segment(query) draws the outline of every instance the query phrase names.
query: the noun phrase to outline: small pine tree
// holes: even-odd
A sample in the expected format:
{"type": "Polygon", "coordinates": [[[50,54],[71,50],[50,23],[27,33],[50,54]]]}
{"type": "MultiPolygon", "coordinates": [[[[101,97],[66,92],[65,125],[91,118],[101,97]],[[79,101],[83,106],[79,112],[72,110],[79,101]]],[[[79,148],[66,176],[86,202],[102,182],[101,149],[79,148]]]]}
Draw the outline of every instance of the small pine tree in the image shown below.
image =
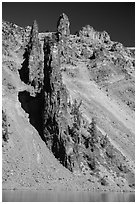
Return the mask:
{"type": "Polygon", "coordinates": [[[79,144],[80,142],[80,135],[81,121],[81,115],[80,110],[79,110],[82,103],[82,101],[80,101],[79,105],[77,101],[78,100],[75,100],[73,105],[72,106],[71,114],[73,115],[73,121],[72,134],[73,140],[74,138],[75,143],[79,144]]]}
{"type": "Polygon", "coordinates": [[[93,147],[94,147],[95,143],[99,142],[98,141],[96,127],[96,123],[94,118],[92,118],[92,121],[89,126],[88,131],[90,135],[89,140],[89,145],[93,147]]]}
{"type": "Polygon", "coordinates": [[[78,103],[76,99],[74,101],[74,105],[73,103],[71,113],[74,117],[74,123],[76,123],[75,126],[80,127],[81,125],[81,115],[80,110],[79,110],[82,103],[82,99],[78,105],[78,103]]]}
{"type": "Polygon", "coordinates": [[[2,110],[2,138],[4,142],[7,142],[9,138],[8,133],[7,121],[7,117],[5,112],[2,110]]]}
{"type": "Polygon", "coordinates": [[[101,138],[100,143],[101,147],[104,148],[106,147],[108,143],[108,139],[107,134],[101,138]]]}

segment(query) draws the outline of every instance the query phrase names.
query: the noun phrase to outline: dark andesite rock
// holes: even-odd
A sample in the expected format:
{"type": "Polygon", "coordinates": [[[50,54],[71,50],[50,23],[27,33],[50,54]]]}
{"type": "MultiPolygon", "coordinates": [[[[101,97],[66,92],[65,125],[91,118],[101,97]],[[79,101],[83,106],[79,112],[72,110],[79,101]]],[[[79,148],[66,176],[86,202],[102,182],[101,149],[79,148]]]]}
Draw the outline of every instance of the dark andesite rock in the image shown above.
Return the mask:
{"type": "Polygon", "coordinates": [[[34,21],[34,22],[31,29],[30,35],[30,39],[25,49],[24,58],[24,62],[23,62],[21,70],[19,70],[20,76],[22,80],[24,83],[29,84],[34,87],[35,91],[36,92],[40,92],[42,86],[43,80],[43,68],[41,56],[41,45],[38,36],[38,26],[36,21],[34,21]]]}
{"type": "Polygon", "coordinates": [[[45,105],[44,103],[43,124],[43,128],[45,140],[47,145],[52,151],[57,158],[64,164],[65,164],[66,153],[65,148],[68,142],[68,134],[67,113],[67,93],[65,85],[63,85],[62,80],[62,78],[60,68],[59,48],[57,44],[51,39],[47,37],[44,41],[44,90],[43,88],[44,93],[45,105]]]}

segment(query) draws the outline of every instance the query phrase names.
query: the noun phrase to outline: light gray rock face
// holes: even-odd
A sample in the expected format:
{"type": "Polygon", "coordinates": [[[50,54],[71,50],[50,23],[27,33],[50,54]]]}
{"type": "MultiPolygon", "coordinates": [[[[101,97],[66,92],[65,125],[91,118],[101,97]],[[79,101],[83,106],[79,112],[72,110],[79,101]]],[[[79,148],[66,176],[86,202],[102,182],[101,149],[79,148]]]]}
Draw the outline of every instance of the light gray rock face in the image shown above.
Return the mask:
{"type": "Polygon", "coordinates": [[[93,41],[97,43],[98,42],[102,43],[106,43],[107,44],[111,42],[109,34],[105,31],[101,32],[96,31],[92,26],[88,25],[87,25],[81,29],[78,33],[77,35],[80,36],[84,41],[84,39],[88,41],[91,40],[89,41],[93,41]],[[89,40],[85,39],[88,38],[89,38],[89,40]]]}

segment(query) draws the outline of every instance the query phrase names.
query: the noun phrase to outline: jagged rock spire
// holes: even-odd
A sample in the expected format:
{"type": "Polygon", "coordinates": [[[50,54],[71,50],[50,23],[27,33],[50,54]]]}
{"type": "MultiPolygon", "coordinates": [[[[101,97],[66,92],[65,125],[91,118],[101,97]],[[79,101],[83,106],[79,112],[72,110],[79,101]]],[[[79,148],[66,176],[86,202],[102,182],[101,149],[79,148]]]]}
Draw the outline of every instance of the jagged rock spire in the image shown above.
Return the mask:
{"type": "Polygon", "coordinates": [[[64,14],[61,14],[57,23],[57,32],[61,34],[62,36],[66,36],[66,37],[70,35],[70,28],[69,30],[70,23],[68,18],[66,14],[62,13],[64,14]]]}
{"type": "Polygon", "coordinates": [[[32,27],[34,27],[32,28],[38,31],[38,24],[36,20],[34,20],[33,23],[32,27]]]}
{"type": "Polygon", "coordinates": [[[66,61],[68,62],[69,61],[68,44],[68,40],[70,35],[70,31],[69,27],[70,23],[68,18],[66,14],[63,13],[62,16],[61,14],[57,23],[57,34],[56,32],[57,37],[60,47],[60,57],[61,61],[66,61]]]}
{"type": "Polygon", "coordinates": [[[42,62],[40,58],[41,54],[41,45],[39,39],[38,25],[36,21],[37,20],[34,20],[31,31],[29,44],[31,51],[30,50],[29,63],[29,80],[32,85],[37,89],[39,89],[41,85],[40,85],[42,82],[42,74],[43,70],[42,66],[42,62]]]}
{"type": "Polygon", "coordinates": [[[39,39],[38,25],[36,21],[36,19],[33,23],[30,34],[30,38],[28,43],[25,49],[24,57],[24,61],[22,65],[22,69],[20,71],[20,76],[22,80],[23,81],[27,84],[28,84],[34,87],[35,91],[35,92],[39,92],[41,89],[41,88],[43,81],[43,71],[41,55],[41,45],[39,39]]]}
{"type": "Polygon", "coordinates": [[[31,30],[30,35],[30,39],[29,43],[34,45],[35,46],[39,45],[39,40],[38,36],[39,34],[38,29],[38,25],[36,20],[34,20],[31,30]]]}

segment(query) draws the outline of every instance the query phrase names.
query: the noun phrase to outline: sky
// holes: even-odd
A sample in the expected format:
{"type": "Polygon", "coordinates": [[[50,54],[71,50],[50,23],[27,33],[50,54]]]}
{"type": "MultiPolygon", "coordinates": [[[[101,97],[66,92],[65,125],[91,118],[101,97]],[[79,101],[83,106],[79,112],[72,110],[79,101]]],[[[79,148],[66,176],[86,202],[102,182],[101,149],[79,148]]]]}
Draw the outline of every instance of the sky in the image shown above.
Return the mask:
{"type": "Polygon", "coordinates": [[[39,27],[39,32],[50,31],[56,31],[57,21],[61,13],[65,13],[69,17],[70,23],[70,29],[72,34],[80,30],[83,26],[87,25],[91,25],[95,30],[100,31],[106,31],[110,34],[111,40],[121,42],[124,46],[131,47],[135,46],[135,2],[2,2],[2,18],[7,21],[12,22],[20,26],[24,27],[28,25],[32,25],[33,21],[36,19],[39,27]]]}

